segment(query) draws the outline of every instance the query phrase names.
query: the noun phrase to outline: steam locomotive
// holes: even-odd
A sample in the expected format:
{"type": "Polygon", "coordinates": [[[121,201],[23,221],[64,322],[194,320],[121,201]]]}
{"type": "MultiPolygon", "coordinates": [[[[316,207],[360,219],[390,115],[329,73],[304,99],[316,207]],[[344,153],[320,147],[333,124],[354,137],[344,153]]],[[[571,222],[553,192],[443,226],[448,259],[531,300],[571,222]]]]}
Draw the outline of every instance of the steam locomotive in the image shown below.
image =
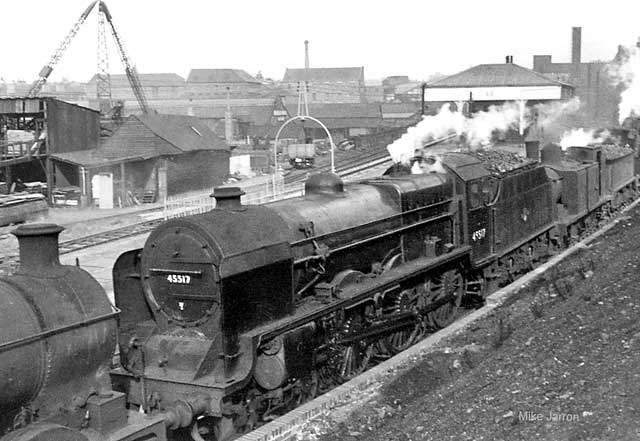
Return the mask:
{"type": "Polygon", "coordinates": [[[0,372],[5,373],[0,394],[4,441],[47,439],[114,439],[226,439],[241,433],[362,372],[375,358],[388,357],[409,347],[430,331],[450,324],[465,296],[482,300],[491,290],[533,267],[538,261],[576,239],[629,200],[637,192],[633,150],[613,145],[576,146],[565,153],[552,144],[540,151],[536,143],[527,145],[527,158],[497,151],[458,152],[441,155],[441,167],[434,169],[417,157],[412,167],[394,166],[384,176],[345,185],[335,174],[315,174],[305,182],[305,196],[257,206],[243,205],[238,188],[218,188],[213,193],[218,206],[209,213],[166,221],[151,233],[143,248],[122,253],[113,269],[119,351],[117,367],[107,370],[114,342],[116,313],[106,301],[102,290],[78,268],[60,267],[50,234],[18,232],[24,266],[14,277],[0,279],[0,292],[7,307],[0,317],[0,372]],[[71,434],[66,438],[41,437],[39,430],[50,425],[71,434]],[[100,416],[93,410],[99,401],[117,417],[100,416]],[[34,252],[36,242],[47,242],[46,253],[34,252]],[[100,430],[101,420],[118,422],[100,430]],[[33,365],[42,367],[38,373],[26,374],[33,365]]]}
{"type": "Polygon", "coordinates": [[[431,331],[451,323],[464,295],[481,299],[496,286],[506,283],[579,236],[630,198],[636,189],[632,149],[607,145],[570,148],[566,154],[553,144],[540,149],[530,143],[528,159],[498,151],[445,153],[441,172],[414,174],[395,166],[384,176],[346,185],[334,174],[312,175],[305,184],[305,196],[257,206],[242,206],[239,188],[216,188],[217,208],[207,213],[168,221],[151,233],[143,249],[130,251],[119,257],[114,269],[115,302],[120,309],[120,342],[134,342],[121,350],[124,364],[111,373],[116,389],[125,392],[131,403],[152,411],[180,399],[192,410],[184,425],[197,425],[220,438],[244,431],[363,371],[374,358],[399,353],[431,331]]]}

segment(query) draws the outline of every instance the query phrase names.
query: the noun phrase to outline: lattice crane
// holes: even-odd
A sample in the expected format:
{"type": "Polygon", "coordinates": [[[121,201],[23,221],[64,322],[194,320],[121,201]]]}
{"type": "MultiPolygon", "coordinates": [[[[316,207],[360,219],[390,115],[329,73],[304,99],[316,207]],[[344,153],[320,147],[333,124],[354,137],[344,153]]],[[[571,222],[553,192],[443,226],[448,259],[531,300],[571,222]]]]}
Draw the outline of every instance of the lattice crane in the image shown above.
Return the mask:
{"type": "Polygon", "coordinates": [[[98,0],[93,0],[82,14],[69,33],[51,58],[48,64],[43,67],[39,74],[38,78],[33,84],[28,94],[28,97],[34,97],[39,94],[55,66],[59,61],[74,37],[97,3],[99,6],[99,13],[104,16],[108,22],[129,82],[140,108],[143,113],[148,113],[149,109],[145,95],[137,72],[126,53],[122,39],[116,29],[111,15],[104,1],[98,0]]]}
{"type": "Polygon", "coordinates": [[[94,7],[98,0],[93,0],[82,14],[69,33],[58,48],[49,61],[40,71],[38,79],[34,81],[28,93],[28,97],[34,97],[39,94],[56,64],[58,63],[68,46],[94,7]]]}
{"type": "Polygon", "coordinates": [[[131,63],[129,58],[126,53],[124,45],[121,38],[116,29],[110,13],[105,2],[100,0],[99,5],[99,9],[106,19],[110,26],[112,33],[115,42],[128,79],[131,87],[137,100],[141,110],[144,113],[148,113],[149,110],[146,97],[136,70],[135,66],[131,63]]]}

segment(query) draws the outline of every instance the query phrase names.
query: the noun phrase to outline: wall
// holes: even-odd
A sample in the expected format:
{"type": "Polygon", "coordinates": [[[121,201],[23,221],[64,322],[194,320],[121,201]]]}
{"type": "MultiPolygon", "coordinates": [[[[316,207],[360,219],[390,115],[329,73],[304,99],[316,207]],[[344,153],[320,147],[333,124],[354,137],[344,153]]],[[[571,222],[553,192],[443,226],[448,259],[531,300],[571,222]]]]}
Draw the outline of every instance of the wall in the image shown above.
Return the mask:
{"type": "Polygon", "coordinates": [[[187,95],[192,98],[226,98],[228,92],[231,97],[240,97],[259,92],[264,89],[263,88],[262,84],[258,83],[236,82],[238,83],[187,83],[186,88],[187,95]]]}
{"type": "Polygon", "coordinates": [[[99,113],[95,111],[53,99],[46,99],[46,110],[47,140],[49,147],[51,153],[57,153],[91,149],[97,148],[99,140],[100,132],[99,113]]]}
{"type": "Polygon", "coordinates": [[[229,152],[217,150],[211,150],[209,151],[197,151],[174,156],[167,159],[167,189],[168,195],[173,195],[189,191],[204,189],[212,189],[216,186],[221,184],[229,175],[229,152]]]}
{"type": "MultiPolygon", "coordinates": [[[[308,82],[307,103],[360,103],[366,101],[366,91],[364,83],[357,81],[346,81],[342,82],[308,82]]],[[[282,87],[286,89],[296,102],[298,95],[298,88],[303,86],[297,82],[282,83],[282,87]]]]}

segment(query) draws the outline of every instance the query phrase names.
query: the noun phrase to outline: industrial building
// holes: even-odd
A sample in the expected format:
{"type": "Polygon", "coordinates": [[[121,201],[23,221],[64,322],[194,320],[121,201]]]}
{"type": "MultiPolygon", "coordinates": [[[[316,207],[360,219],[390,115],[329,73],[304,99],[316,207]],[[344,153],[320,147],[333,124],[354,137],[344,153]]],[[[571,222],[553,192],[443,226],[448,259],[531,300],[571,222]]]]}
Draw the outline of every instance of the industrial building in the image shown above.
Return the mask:
{"type": "Polygon", "coordinates": [[[33,98],[0,98],[0,181],[4,182],[4,190],[8,192],[16,181],[43,181],[42,189],[47,195],[49,202],[53,204],[53,194],[57,186],[67,184],[60,169],[53,160],[53,156],[94,149],[98,146],[100,134],[100,116],[97,111],[69,103],[50,97],[37,97],[33,98]]]}

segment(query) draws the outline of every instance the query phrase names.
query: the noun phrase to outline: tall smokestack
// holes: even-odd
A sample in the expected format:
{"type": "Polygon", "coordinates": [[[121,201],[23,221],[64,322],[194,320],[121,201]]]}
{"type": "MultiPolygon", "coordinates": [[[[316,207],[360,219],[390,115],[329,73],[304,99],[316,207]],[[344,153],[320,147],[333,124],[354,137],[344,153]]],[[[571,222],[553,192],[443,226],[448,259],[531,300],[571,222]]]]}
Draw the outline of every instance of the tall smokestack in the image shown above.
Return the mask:
{"type": "Polygon", "coordinates": [[[305,69],[309,69],[310,65],[309,62],[309,51],[308,47],[309,41],[307,40],[304,41],[305,49],[305,69]]]}
{"type": "Polygon", "coordinates": [[[572,27],[572,52],[571,63],[577,64],[581,62],[581,27],[572,27]]]}

